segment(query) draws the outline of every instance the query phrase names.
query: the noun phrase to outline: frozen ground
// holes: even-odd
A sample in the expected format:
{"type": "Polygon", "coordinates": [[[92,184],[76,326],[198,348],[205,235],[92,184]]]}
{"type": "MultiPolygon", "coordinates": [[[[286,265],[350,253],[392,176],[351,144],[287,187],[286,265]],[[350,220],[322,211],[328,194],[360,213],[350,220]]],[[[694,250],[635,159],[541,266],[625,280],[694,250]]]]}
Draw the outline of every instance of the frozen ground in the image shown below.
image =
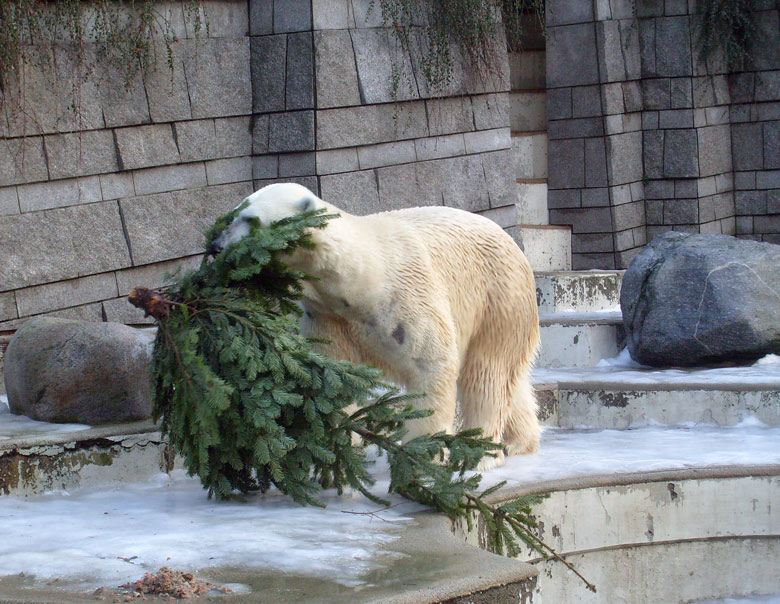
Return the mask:
{"type": "Polygon", "coordinates": [[[772,595],[755,596],[740,598],[729,598],[718,600],[712,600],[700,601],[692,604],[780,604],[780,594],[776,594],[772,595]]]}
{"type": "MultiPolygon", "coordinates": [[[[339,498],[331,492],[324,494],[327,510],[298,506],[276,491],[239,502],[218,503],[208,500],[197,479],[176,471],[172,476],[161,475],[148,482],[57,492],[28,498],[0,497],[0,577],[23,572],[40,580],[59,579],[79,587],[114,586],[166,565],[188,570],[229,565],[304,574],[357,586],[366,572],[386,563],[381,545],[395,539],[417,506],[396,498],[394,507],[372,516],[378,507],[358,494],[339,498]]],[[[654,426],[626,431],[546,428],[538,455],[510,458],[504,466],[486,474],[483,487],[505,479],[512,485],[586,475],[738,464],[743,465],[780,464],[780,427],[768,427],[751,418],[734,427],[696,426],[654,426]]],[[[780,357],[771,356],[750,367],[697,370],[650,370],[639,367],[624,354],[590,369],[536,370],[535,382],[621,380],[636,383],[690,382],[692,374],[705,383],[751,383],[780,388],[780,357]]],[[[0,442],[15,436],[79,430],[87,426],[46,424],[8,414],[5,397],[0,397],[0,442]]],[[[706,604],[780,604],[779,596],[707,602],[706,604]]],[[[374,470],[378,481],[375,493],[385,495],[388,482],[388,467],[381,461],[374,470]]]]}
{"type": "Polygon", "coordinates": [[[23,572],[41,582],[56,578],[77,588],[119,585],[165,566],[189,571],[223,565],[301,573],[350,585],[359,583],[359,576],[382,562],[376,559],[379,544],[393,540],[406,521],[402,514],[417,509],[414,504],[404,504],[381,512],[380,517],[342,512],[374,512],[379,507],[361,496],[337,497],[335,493],[326,494],[327,509],[298,506],[277,491],[247,498],[246,502],[218,502],[208,499],[197,478],[190,478],[180,469],[169,476],[162,474],[147,482],[51,493],[28,498],[0,497],[0,577],[23,572]]]}
{"type": "Polygon", "coordinates": [[[486,473],[484,486],[503,480],[512,485],[579,476],[728,465],[749,465],[780,464],[780,427],[768,427],[753,418],[748,418],[738,425],[731,427],[703,426],[655,426],[629,430],[572,430],[550,427],[545,428],[539,452],[531,456],[509,458],[504,466],[486,473]]]}
{"type": "MultiPolygon", "coordinates": [[[[395,498],[397,505],[374,516],[344,513],[377,511],[377,506],[358,494],[339,498],[332,491],[325,494],[327,509],[300,507],[275,491],[240,502],[219,503],[208,500],[198,481],[177,471],[169,478],[163,474],[148,482],[52,493],[28,498],[0,497],[0,577],[24,572],[41,580],[79,581],[80,586],[117,585],[164,565],[188,570],[225,565],[276,570],[330,579],[349,585],[360,584],[362,574],[387,562],[378,553],[382,544],[394,539],[417,506],[395,498]]],[[[539,455],[510,458],[505,466],[486,474],[483,487],[501,480],[516,484],[582,475],[733,464],[780,464],[780,427],[767,428],[753,419],[735,427],[654,427],[625,431],[573,431],[547,427],[539,455]]],[[[382,460],[375,469],[377,495],[387,493],[388,471],[382,460]]]]}
{"type": "Polygon", "coordinates": [[[36,436],[70,432],[87,429],[89,426],[78,424],[58,424],[36,421],[24,416],[16,415],[9,413],[7,395],[0,395],[0,442],[11,438],[23,436],[36,436]]]}
{"type": "Polygon", "coordinates": [[[773,389],[780,389],[780,355],[768,355],[751,365],[734,367],[723,367],[708,369],[695,368],[689,369],[655,369],[638,364],[631,359],[626,348],[616,358],[602,360],[594,367],[564,368],[557,369],[537,368],[533,370],[533,382],[539,384],[561,382],[591,384],[604,382],[648,385],[669,384],[694,384],[715,388],[720,384],[725,385],[744,384],[752,386],[763,386],[773,389]]]}

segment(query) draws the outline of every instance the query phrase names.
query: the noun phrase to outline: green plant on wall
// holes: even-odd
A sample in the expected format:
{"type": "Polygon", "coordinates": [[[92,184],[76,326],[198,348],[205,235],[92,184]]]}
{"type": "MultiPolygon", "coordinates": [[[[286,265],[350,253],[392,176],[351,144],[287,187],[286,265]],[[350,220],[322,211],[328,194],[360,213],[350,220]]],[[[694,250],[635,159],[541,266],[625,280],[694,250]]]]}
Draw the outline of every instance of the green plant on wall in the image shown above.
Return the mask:
{"type": "Polygon", "coordinates": [[[51,85],[59,90],[69,87],[63,98],[69,98],[69,109],[79,114],[78,92],[83,84],[92,80],[99,86],[116,86],[116,80],[102,81],[100,73],[121,77],[125,87],[129,87],[136,76],[156,66],[159,53],[163,53],[169,70],[174,73],[174,46],[178,41],[174,24],[177,20],[177,10],[196,38],[207,27],[203,8],[198,0],[184,0],[179,3],[137,0],[96,0],[92,2],[77,0],[59,0],[52,2],[37,0],[0,0],[0,86],[2,102],[16,101],[18,110],[25,111],[26,67],[32,67],[48,76],[51,85]]]}
{"type": "Polygon", "coordinates": [[[756,41],[757,31],[753,9],[753,0],[699,0],[697,4],[698,44],[704,59],[710,58],[717,49],[722,51],[728,68],[735,70],[742,68],[749,55],[748,49],[756,41]]]}
{"type": "MultiPolygon", "coordinates": [[[[543,30],[544,20],[544,0],[462,0],[455,2],[448,0],[377,0],[383,23],[392,30],[398,49],[417,65],[417,77],[421,75],[429,90],[434,93],[445,91],[452,83],[460,64],[469,67],[470,74],[484,80],[500,74],[506,49],[515,50],[520,48],[523,29],[529,18],[537,19],[543,30]],[[505,34],[506,45],[500,44],[505,34]]],[[[413,85],[399,67],[396,59],[393,71],[393,90],[396,97],[401,85],[413,85]]]]}

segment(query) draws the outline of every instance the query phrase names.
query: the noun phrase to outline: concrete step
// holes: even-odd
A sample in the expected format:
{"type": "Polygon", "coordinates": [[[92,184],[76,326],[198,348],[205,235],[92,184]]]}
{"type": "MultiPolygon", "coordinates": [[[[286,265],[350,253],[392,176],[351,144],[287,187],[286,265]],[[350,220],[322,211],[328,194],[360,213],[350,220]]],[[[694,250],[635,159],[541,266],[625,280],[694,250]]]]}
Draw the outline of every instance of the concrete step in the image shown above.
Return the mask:
{"type": "Polygon", "coordinates": [[[523,179],[547,179],[548,150],[548,136],[546,131],[535,131],[533,132],[512,132],[511,140],[516,169],[516,178],[523,179]]]}
{"type": "Polygon", "coordinates": [[[616,311],[619,307],[619,301],[621,282],[625,271],[566,271],[536,273],[537,300],[540,313],[583,312],[616,311]]]}
{"type": "Polygon", "coordinates": [[[545,313],[540,314],[541,348],[536,367],[545,368],[594,367],[600,360],[614,358],[624,346],[625,334],[620,313],[608,312],[589,313],[566,312],[549,314],[545,313]]]}
{"type": "Polygon", "coordinates": [[[510,91],[510,128],[514,131],[542,131],[547,129],[546,93],[544,89],[539,90],[519,91],[510,91]]]}
{"type": "Polygon", "coordinates": [[[517,224],[544,226],[549,225],[549,214],[547,206],[547,183],[546,179],[517,179],[517,201],[518,217],[517,224]]]}
{"type": "Polygon", "coordinates": [[[138,481],[172,469],[174,456],[170,446],[160,433],[158,427],[150,421],[66,431],[68,426],[37,422],[9,414],[4,402],[0,400],[0,495],[16,495],[27,496],[53,490],[61,490],[119,482],[138,481]],[[15,417],[29,424],[28,434],[12,423],[15,417]]]}
{"type": "Polygon", "coordinates": [[[546,54],[544,50],[526,50],[508,53],[510,74],[511,91],[542,90],[546,88],[546,54]]]}
{"type": "Polygon", "coordinates": [[[769,425],[780,426],[780,366],[732,367],[705,369],[659,369],[606,366],[586,368],[535,369],[533,377],[544,412],[542,419],[545,424],[569,428],[585,426],[603,429],[625,430],[660,424],[736,426],[750,417],[769,425]]]}
{"type": "Polygon", "coordinates": [[[571,269],[571,235],[570,228],[566,226],[553,226],[527,225],[522,224],[505,229],[515,240],[524,252],[534,271],[554,271],[571,269]]]}
{"type": "MultiPolygon", "coordinates": [[[[761,466],[723,465],[719,467],[694,467],[581,476],[569,479],[531,481],[524,485],[500,490],[494,497],[503,502],[534,494],[545,494],[544,500],[533,508],[534,517],[542,528],[544,539],[598,590],[595,594],[587,589],[581,579],[559,562],[541,558],[536,552],[526,551],[522,556],[540,571],[531,591],[521,601],[525,604],[599,604],[618,601],[633,604],[649,604],[679,602],[748,602],[748,594],[774,594],[780,592],[780,577],[775,569],[780,551],[780,516],[774,504],[780,496],[780,464],[761,466]]],[[[473,545],[486,542],[485,530],[461,531],[456,532],[473,545]]],[[[635,443],[640,454],[647,449],[639,437],[635,443]]],[[[667,451],[659,450],[653,452],[668,457],[667,451]]],[[[771,598],[754,600],[764,602],[777,601],[771,598]]],[[[570,462],[577,465],[576,456],[570,462]]]]}

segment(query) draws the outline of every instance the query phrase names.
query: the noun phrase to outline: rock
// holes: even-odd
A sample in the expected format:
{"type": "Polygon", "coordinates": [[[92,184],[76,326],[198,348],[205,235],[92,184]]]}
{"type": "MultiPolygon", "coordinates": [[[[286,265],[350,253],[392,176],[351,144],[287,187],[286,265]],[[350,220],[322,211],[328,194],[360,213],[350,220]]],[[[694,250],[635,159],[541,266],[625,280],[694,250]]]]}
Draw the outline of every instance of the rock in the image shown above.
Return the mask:
{"type": "Polygon", "coordinates": [[[623,277],[620,300],[629,351],[633,359],[644,364],[656,366],[690,366],[733,361],[750,361],[770,353],[780,353],[780,246],[721,235],[693,235],[669,232],[656,238],[636,256],[623,277]]]}
{"type": "Polygon", "coordinates": [[[152,334],[117,323],[101,323],[42,317],[29,320],[16,333],[9,344],[5,358],[5,381],[10,411],[42,421],[87,424],[91,425],[132,421],[149,418],[151,410],[151,376],[149,367],[153,345],[152,334]]]}

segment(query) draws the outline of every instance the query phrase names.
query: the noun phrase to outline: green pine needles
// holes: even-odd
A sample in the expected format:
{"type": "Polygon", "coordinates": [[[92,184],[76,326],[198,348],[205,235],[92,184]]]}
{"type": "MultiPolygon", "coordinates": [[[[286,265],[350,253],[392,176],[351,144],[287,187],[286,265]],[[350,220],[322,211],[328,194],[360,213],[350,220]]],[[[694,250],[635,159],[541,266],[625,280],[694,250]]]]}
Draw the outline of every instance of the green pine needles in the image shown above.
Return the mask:
{"type": "Polygon", "coordinates": [[[698,26],[698,43],[704,58],[708,58],[718,49],[722,50],[728,69],[737,70],[744,68],[745,62],[749,57],[749,47],[755,43],[758,33],[752,0],[702,0],[697,4],[698,26]]]}
{"type": "MultiPolygon", "coordinates": [[[[482,458],[501,447],[471,429],[454,435],[440,433],[423,436],[402,444],[405,421],[429,414],[408,404],[415,394],[402,394],[383,383],[379,370],[333,359],[315,350],[316,343],[301,336],[298,327],[302,282],[311,277],[288,268],[282,254],[313,246],[309,233],[337,217],[312,211],[263,227],[253,224],[251,234],[192,271],[178,275],[172,285],[160,291],[135,289],[129,300],[157,318],[158,328],[153,357],[154,414],[191,475],[196,473],[211,495],[223,500],[235,492],[264,491],[273,486],[302,504],[322,505],[317,496],[322,486],[355,489],[377,503],[389,504],[367,490],[374,484],[365,445],[374,445],[388,457],[391,475],[390,491],[441,511],[454,520],[483,518],[493,551],[518,555],[522,542],[540,553],[553,552],[538,536],[530,507],[542,499],[537,495],[494,506],[485,500],[504,483],[479,493],[480,475],[472,472],[482,458]]],[[[207,234],[207,245],[232,220],[238,210],[221,217],[207,234]]]]}
{"type": "Polygon", "coordinates": [[[467,68],[472,76],[484,81],[495,76],[501,76],[507,47],[519,51],[524,30],[533,19],[544,29],[545,0],[460,0],[456,3],[449,0],[372,0],[370,8],[379,12],[384,26],[391,31],[400,55],[393,58],[392,73],[392,92],[397,101],[402,86],[411,90],[416,86],[415,77],[420,77],[433,95],[445,94],[462,68],[467,68]],[[407,55],[415,66],[415,74],[411,75],[403,69],[404,59],[407,55]]]}

